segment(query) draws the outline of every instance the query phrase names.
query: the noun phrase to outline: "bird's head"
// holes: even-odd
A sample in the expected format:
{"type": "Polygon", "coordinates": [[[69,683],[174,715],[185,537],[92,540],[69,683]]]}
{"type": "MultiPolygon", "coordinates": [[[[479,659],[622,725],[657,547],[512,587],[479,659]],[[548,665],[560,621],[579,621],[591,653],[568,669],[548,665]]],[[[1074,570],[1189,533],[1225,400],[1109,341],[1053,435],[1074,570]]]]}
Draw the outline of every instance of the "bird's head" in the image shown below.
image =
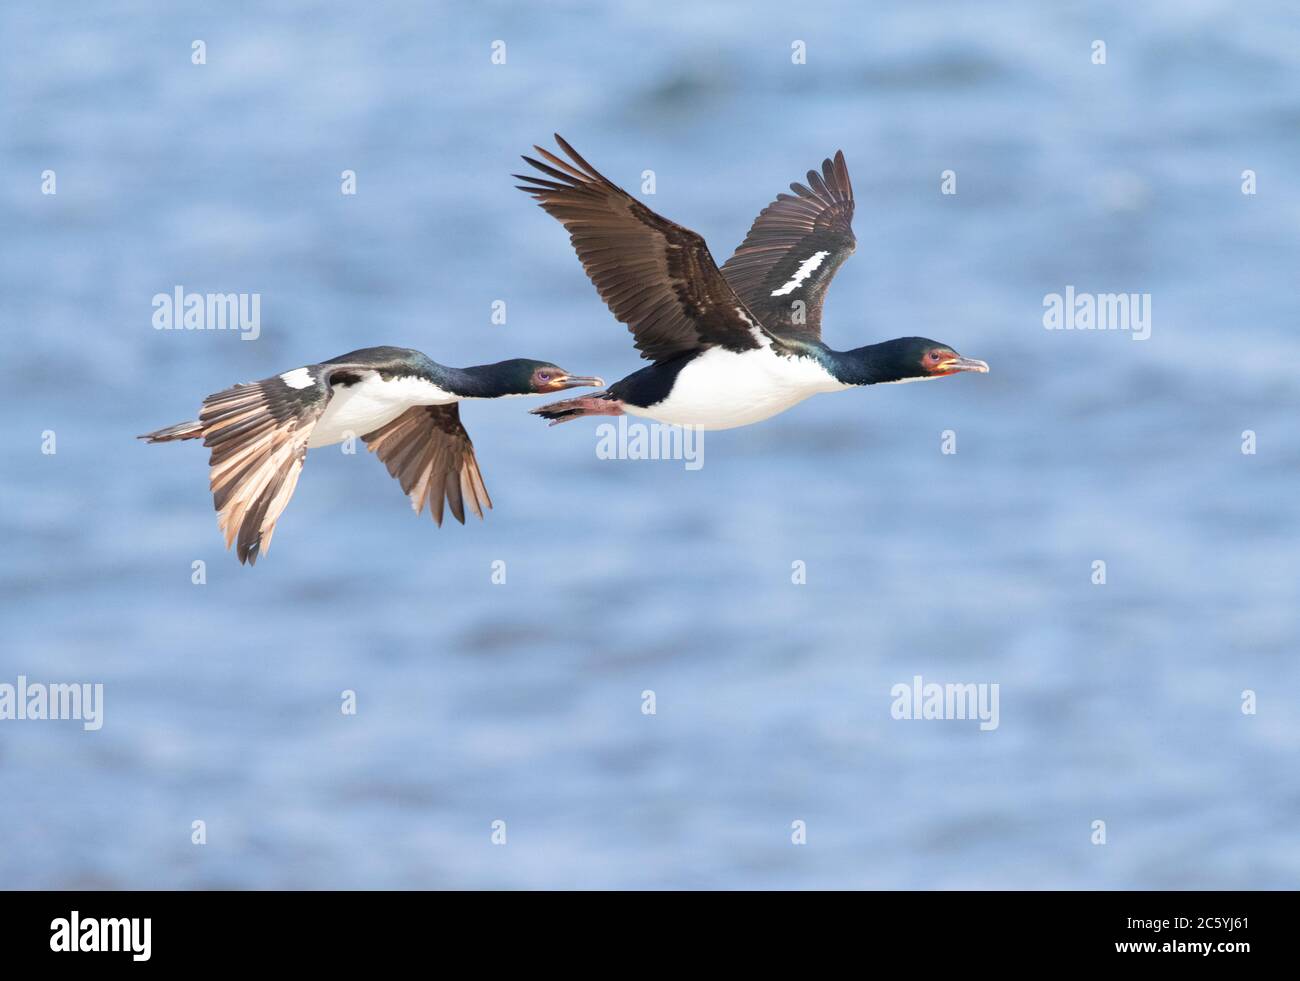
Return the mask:
{"type": "Polygon", "coordinates": [[[922,337],[904,337],[871,346],[869,358],[873,373],[880,383],[900,382],[930,379],[967,371],[987,373],[989,368],[986,362],[961,356],[948,345],[922,337]]]}
{"type": "Polygon", "coordinates": [[[501,364],[513,394],[549,394],[576,387],[592,386],[603,387],[604,383],[600,377],[574,375],[552,363],[529,359],[514,359],[501,364]]]}

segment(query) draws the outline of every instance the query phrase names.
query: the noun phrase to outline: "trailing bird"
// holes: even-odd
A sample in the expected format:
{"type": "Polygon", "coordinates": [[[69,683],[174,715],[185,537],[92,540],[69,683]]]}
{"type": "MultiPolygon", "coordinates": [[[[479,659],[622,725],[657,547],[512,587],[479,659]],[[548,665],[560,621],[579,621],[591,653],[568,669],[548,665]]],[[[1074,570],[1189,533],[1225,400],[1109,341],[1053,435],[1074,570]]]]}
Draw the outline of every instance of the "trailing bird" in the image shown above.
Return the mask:
{"type": "Polygon", "coordinates": [[[210,485],[227,548],[236,543],[239,562],[253,563],[268,550],[276,522],[293,493],[308,449],[335,444],[359,436],[396,477],[418,515],[426,504],[440,527],[445,503],[463,525],[466,505],[482,519],[484,507],[492,508],[469,436],[459,417],[460,401],[551,393],[581,386],[604,386],[600,377],[575,376],[548,362],[520,358],[468,368],[446,368],[416,350],[383,346],[358,350],[318,364],[302,366],[257,382],[236,385],[205,398],[198,418],[137,437],[152,443],[201,438],[210,451],[210,485]]]}
{"type": "Polygon", "coordinates": [[[568,161],[537,145],[534,149],[545,160],[523,157],[539,174],[515,175],[522,189],[565,226],[584,269],[615,317],[628,326],[642,355],[653,363],[600,392],[550,403],[530,411],[556,424],[589,415],[632,415],[710,430],[754,424],[788,409],[814,394],[871,385],[935,379],[961,372],[988,372],[986,362],[960,356],[951,346],[921,337],[904,337],[836,352],[821,341],[821,307],[832,277],[855,248],[853,191],[842,151],[824,161],[821,172],[808,171],[807,184],[793,183],[759,214],[741,245],[719,270],[702,236],[657,214],[599,173],[558,134],[554,136],[568,161]]]}

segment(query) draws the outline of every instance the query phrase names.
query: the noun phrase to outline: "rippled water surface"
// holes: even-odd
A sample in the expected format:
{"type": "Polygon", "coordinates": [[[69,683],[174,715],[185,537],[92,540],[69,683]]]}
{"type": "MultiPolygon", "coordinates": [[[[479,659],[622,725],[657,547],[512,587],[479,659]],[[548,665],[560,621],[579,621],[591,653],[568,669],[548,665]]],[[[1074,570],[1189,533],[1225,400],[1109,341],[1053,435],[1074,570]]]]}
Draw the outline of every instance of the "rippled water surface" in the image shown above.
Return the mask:
{"type": "Polygon", "coordinates": [[[104,728],[89,733],[73,722],[0,721],[0,887],[1290,887],[1300,882],[1298,652],[1296,273],[1300,258],[1300,19],[1287,4],[1146,4],[779,4],[472,5],[191,4],[0,7],[0,319],[6,338],[0,406],[1,678],[104,683],[104,728]],[[314,450],[266,561],[244,569],[220,546],[199,446],[137,444],[133,435],[192,416],[203,394],[374,343],[414,346],[453,366],[527,355],[614,379],[638,367],[629,338],[594,295],[557,224],[511,187],[520,153],[559,130],[614,180],[633,188],[655,171],[654,207],[704,234],[721,260],[776,191],[842,146],[855,179],[858,251],[834,281],[825,338],[841,348],[907,333],[935,337],[993,365],[991,374],[819,397],[763,425],[707,435],[705,465],[599,460],[590,423],[545,429],[518,399],[464,409],[497,509],[465,528],[414,519],[393,481],[369,454],[314,450]],[[892,720],[890,687],[914,678],[1000,684],[1000,726],[892,720]],[[151,329],[152,295],[175,289],[261,294],[261,337],[151,329]],[[1066,289],[1151,294],[1152,336],[1043,330],[1043,296],[1066,289]],[[192,821],[207,822],[208,845],[190,844],[192,821]],[[357,692],[358,714],[340,713],[341,691],[357,692]],[[939,194],[942,171],[956,172],[957,195],[939,194]],[[1093,40],[1107,41],[1107,65],[1090,63],[1093,40]],[[807,846],[790,844],[793,821],[807,822],[807,846]],[[207,65],[191,64],[192,40],[206,41],[207,65]],[[806,41],[807,65],[791,65],[792,41],[806,41]],[[490,322],[493,300],[507,301],[507,325],[490,322]],[[495,820],[507,822],[508,846],[490,843],[495,820]],[[507,64],[490,64],[492,41],[506,41],[507,64]],[[56,171],[57,195],[39,193],[44,170],[56,171]]]}

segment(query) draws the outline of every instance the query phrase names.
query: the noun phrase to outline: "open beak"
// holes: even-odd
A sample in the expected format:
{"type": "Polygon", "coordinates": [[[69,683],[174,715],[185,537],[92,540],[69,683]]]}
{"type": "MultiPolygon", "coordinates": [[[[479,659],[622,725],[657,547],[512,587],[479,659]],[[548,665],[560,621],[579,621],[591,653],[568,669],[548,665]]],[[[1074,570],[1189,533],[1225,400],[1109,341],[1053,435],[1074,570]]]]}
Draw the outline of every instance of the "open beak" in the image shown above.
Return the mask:
{"type": "Polygon", "coordinates": [[[987,373],[990,369],[986,362],[976,359],[955,356],[939,364],[939,370],[948,373],[964,371],[971,371],[981,373],[987,373]]]}
{"type": "Polygon", "coordinates": [[[603,388],[605,383],[599,376],[580,376],[565,374],[555,379],[548,388],[554,392],[576,387],[590,387],[603,388]]]}

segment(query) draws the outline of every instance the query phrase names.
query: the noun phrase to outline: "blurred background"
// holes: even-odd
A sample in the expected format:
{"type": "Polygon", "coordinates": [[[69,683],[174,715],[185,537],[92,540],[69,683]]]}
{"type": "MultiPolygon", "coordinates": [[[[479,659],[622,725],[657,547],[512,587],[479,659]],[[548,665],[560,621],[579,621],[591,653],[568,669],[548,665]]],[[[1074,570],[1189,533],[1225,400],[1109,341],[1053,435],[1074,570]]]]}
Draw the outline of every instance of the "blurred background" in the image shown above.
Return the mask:
{"type": "Polygon", "coordinates": [[[1300,881],[1300,711],[1295,324],[1300,196],[1300,17],[1285,3],[880,3],[365,4],[209,2],[0,6],[0,309],[6,366],[0,392],[1,680],[103,682],[105,724],[0,721],[0,887],[733,888],[1295,888],[1300,881]],[[630,191],[655,171],[654,209],[703,233],[721,263],[774,194],[842,147],[856,187],[858,247],[829,292],[824,338],[840,349],[908,333],[934,337],[993,365],[990,374],[819,397],[763,425],[706,435],[705,465],[597,459],[594,423],[546,429],[521,400],[464,409],[497,510],[463,528],[420,519],[372,455],[315,449],[266,559],[247,569],[221,548],[200,445],[144,446],[134,435],[192,417],[205,394],[370,344],[410,345],[451,366],[533,356],[614,380],[640,366],[630,339],[593,292],[557,223],[511,186],[519,155],[557,131],[630,191]],[[920,674],[928,681],[999,683],[1001,726],[892,720],[890,687],[920,674]],[[1151,294],[1152,336],[1044,330],[1043,299],[1066,289],[1151,294]],[[262,335],[152,329],[154,294],[260,292],[262,335]],[[807,846],[791,845],[792,821],[807,822],[807,846]],[[341,691],[357,692],[357,715],[340,713],[341,691]],[[942,171],[956,172],[957,195],[940,195],[942,171]],[[190,844],[193,821],[206,821],[208,845],[190,844]],[[356,196],[339,193],[343,170],[356,171],[356,196]]]}

